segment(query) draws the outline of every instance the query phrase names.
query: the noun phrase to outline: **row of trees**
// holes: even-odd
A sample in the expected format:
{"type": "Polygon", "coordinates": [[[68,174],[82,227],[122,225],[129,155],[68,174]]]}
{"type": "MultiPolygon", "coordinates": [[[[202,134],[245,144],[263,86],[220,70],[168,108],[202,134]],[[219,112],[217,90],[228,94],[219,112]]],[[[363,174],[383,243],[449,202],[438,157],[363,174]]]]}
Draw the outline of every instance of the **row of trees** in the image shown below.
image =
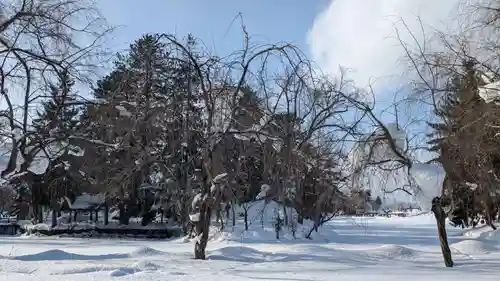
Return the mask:
{"type": "Polygon", "coordinates": [[[0,54],[2,61],[0,89],[6,109],[2,111],[2,135],[8,160],[2,170],[2,176],[7,186],[14,188],[20,216],[32,217],[37,222],[43,221],[42,206],[52,207],[54,223],[61,208],[61,197],[73,198],[83,192],[107,193],[108,203],[118,208],[120,224],[127,224],[131,216],[149,217],[152,206],[141,199],[141,189],[145,184],[156,187],[162,198],[162,209],[168,210],[186,232],[190,223],[194,223],[197,237],[194,257],[204,260],[212,214],[221,219],[222,206],[244,205],[255,199],[264,186],[265,192],[260,199],[274,200],[297,211],[299,224],[305,219],[314,220],[316,228],[339,210],[348,210],[359,207],[358,192],[349,198],[347,190],[349,179],[346,144],[359,134],[360,118],[349,118],[348,114],[357,114],[360,110],[352,105],[360,93],[344,78],[332,80],[315,72],[300,50],[290,44],[254,46],[243,27],[244,43],[241,50],[228,57],[213,56],[192,36],[182,39],[166,34],[147,34],[131,44],[128,51],[117,55],[109,72],[87,91],[86,82],[92,81],[93,59],[103,52],[99,44],[108,31],[98,14],[88,2],[65,0],[18,0],[0,6],[0,54]],[[78,23],[82,18],[90,20],[80,27],[78,23]],[[27,206],[28,213],[21,211],[27,206]]]}
{"type": "MultiPolygon", "coordinates": [[[[227,57],[212,56],[192,35],[181,40],[168,34],[148,34],[135,41],[127,52],[117,55],[109,73],[88,88],[86,83],[94,81],[96,59],[104,55],[100,44],[109,30],[93,6],[85,1],[57,0],[14,0],[0,6],[0,92],[5,109],[0,112],[2,120],[1,136],[4,141],[8,158],[1,174],[6,184],[14,188],[18,206],[28,205],[34,220],[42,221],[41,206],[50,206],[56,215],[62,197],[73,197],[83,192],[106,192],[109,204],[118,207],[120,223],[127,224],[131,216],[151,214],[151,205],[141,200],[141,185],[156,186],[163,199],[162,205],[186,231],[192,222],[196,229],[195,258],[204,259],[212,215],[220,220],[224,206],[245,205],[257,198],[276,201],[297,211],[299,224],[305,219],[314,220],[316,228],[339,210],[348,211],[359,207],[366,195],[362,190],[368,171],[408,175],[400,190],[415,194],[419,190],[412,175],[419,150],[430,151],[446,174],[441,193],[429,200],[437,220],[446,266],[453,266],[444,228],[446,214],[457,214],[466,226],[482,215],[493,228],[497,210],[497,110],[496,104],[486,102],[479,95],[490,92],[483,87],[498,80],[496,42],[482,41],[480,48],[487,55],[473,56],[466,47],[470,40],[440,35],[440,42],[447,51],[427,52],[424,42],[414,42],[419,48],[412,50],[405,42],[401,43],[418,78],[411,86],[416,93],[404,99],[412,105],[431,107],[435,114],[411,132],[430,133],[426,138],[416,138],[403,132],[401,124],[385,125],[374,111],[375,100],[343,76],[333,79],[316,72],[300,50],[289,44],[253,45],[246,30],[242,28],[244,43],[241,50],[227,57]]],[[[488,19],[481,27],[497,34],[497,9],[492,6],[473,10],[488,19]]]]}

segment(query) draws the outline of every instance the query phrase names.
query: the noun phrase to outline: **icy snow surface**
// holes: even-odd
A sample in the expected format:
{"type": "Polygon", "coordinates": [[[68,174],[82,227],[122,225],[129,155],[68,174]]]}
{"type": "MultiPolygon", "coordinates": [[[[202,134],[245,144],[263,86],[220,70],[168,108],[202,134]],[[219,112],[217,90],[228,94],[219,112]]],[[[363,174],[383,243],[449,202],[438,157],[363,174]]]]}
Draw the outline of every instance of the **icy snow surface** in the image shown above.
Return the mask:
{"type": "Polygon", "coordinates": [[[139,240],[21,237],[0,237],[0,279],[5,281],[88,280],[136,280],[147,281],[170,280],[236,281],[247,280],[325,280],[332,281],[381,280],[385,281],[436,280],[444,281],[457,280],[498,280],[500,269],[499,234],[486,229],[476,232],[460,234],[458,229],[449,229],[450,243],[456,268],[444,268],[436,235],[435,221],[430,214],[404,218],[338,218],[320,230],[324,239],[304,240],[284,239],[276,242],[259,230],[259,223],[253,224],[247,235],[239,235],[237,230],[232,234],[210,240],[207,251],[208,261],[193,260],[193,244],[183,239],[166,241],[150,240],[139,240]]]}

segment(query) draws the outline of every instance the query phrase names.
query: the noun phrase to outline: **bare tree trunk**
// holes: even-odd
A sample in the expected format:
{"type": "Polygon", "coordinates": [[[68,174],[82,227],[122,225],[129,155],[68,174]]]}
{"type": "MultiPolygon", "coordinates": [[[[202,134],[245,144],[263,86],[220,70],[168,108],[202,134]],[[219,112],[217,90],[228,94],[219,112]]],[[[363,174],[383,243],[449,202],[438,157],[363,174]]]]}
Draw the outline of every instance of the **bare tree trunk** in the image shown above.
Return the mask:
{"type": "Polygon", "coordinates": [[[464,206],[464,223],[465,227],[467,227],[468,228],[470,224],[469,219],[469,210],[468,206],[464,206]]]}
{"type": "Polygon", "coordinates": [[[54,208],[52,211],[52,220],[51,227],[53,228],[57,226],[57,212],[54,208]]]}
{"type": "Polygon", "coordinates": [[[484,211],[485,215],[485,219],[488,226],[489,226],[494,230],[496,230],[497,229],[495,225],[494,224],[494,219],[492,214],[493,212],[493,204],[491,196],[487,195],[484,196],[486,197],[482,200],[482,204],[484,211]]]}
{"type": "Polygon", "coordinates": [[[261,227],[264,228],[264,212],[261,212],[261,227]]]}
{"type": "Polygon", "coordinates": [[[276,239],[279,240],[280,238],[280,233],[281,229],[282,219],[279,214],[279,210],[277,213],[277,217],[276,221],[275,226],[276,239]]]}
{"type": "Polygon", "coordinates": [[[440,241],[441,248],[445,265],[447,267],[453,267],[454,264],[451,255],[451,251],[449,247],[445,225],[446,218],[443,210],[440,203],[440,198],[437,197],[433,199],[432,206],[432,211],[436,219],[438,232],[438,236],[440,241]]]}
{"type": "Polygon", "coordinates": [[[216,216],[216,223],[222,223],[222,217],[221,208],[220,204],[218,204],[214,207],[216,208],[215,212],[216,216]]]}
{"type": "Polygon", "coordinates": [[[38,183],[32,183],[31,188],[32,190],[31,203],[33,214],[33,220],[37,223],[43,223],[43,216],[42,209],[40,205],[40,195],[41,189],[38,183]]]}
{"type": "Polygon", "coordinates": [[[284,225],[287,226],[288,226],[288,220],[287,209],[285,204],[283,204],[284,220],[284,225]]]}
{"type": "Polygon", "coordinates": [[[125,205],[123,201],[122,200],[119,204],[119,220],[120,224],[124,225],[128,225],[129,223],[129,218],[127,213],[125,209],[125,205]]]}
{"type": "Polygon", "coordinates": [[[109,208],[107,202],[106,202],[104,206],[104,225],[108,225],[109,221],[109,208]]]}
{"type": "Polygon", "coordinates": [[[316,213],[314,220],[314,231],[317,232],[318,232],[319,224],[320,226],[321,216],[317,214],[316,213]]]}
{"type": "Polygon", "coordinates": [[[205,205],[200,213],[200,221],[196,224],[198,238],[195,245],[195,259],[202,259],[202,260],[206,259],[206,254],[205,252],[208,241],[210,224],[211,215],[212,209],[204,204],[205,205]]]}
{"type": "Polygon", "coordinates": [[[237,205],[233,203],[231,207],[232,213],[232,226],[234,227],[236,224],[236,218],[235,205],[237,205]]]}
{"type": "Polygon", "coordinates": [[[311,236],[315,228],[316,227],[312,227],[309,231],[307,235],[304,237],[307,239],[311,239],[311,236]]]}
{"type": "Polygon", "coordinates": [[[248,228],[248,207],[245,206],[244,209],[244,219],[245,229],[247,232],[248,228]]]}
{"type": "Polygon", "coordinates": [[[52,228],[56,226],[57,224],[57,220],[58,214],[60,211],[60,206],[57,202],[54,192],[52,192],[51,195],[51,202],[50,206],[52,210],[52,215],[51,224],[52,228]]]}
{"type": "Polygon", "coordinates": [[[489,226],[494,230],[498,229],[497,228],[494,224],[494,220],[490,209],[486,209],[485,211],[486,215],[486,219],[488,226],[489,226]]]}
{"type": "Polygon", "coordinates": [[[183,195],[182,200],[181,211],[181,215],[183,231],[184,234],[188,234],[188,229],[190,224],[189,215],[189,209],[190,203],[186,196],[185,198],[183,195]]]}
{"type": "Polygon", "coordinates": [[[220,205],[220,203],[217,208],[216,214],[218,222],[219,220],[221,225],[220,230],[222,230],[224,229],[224,223],[221,210],[220,205]]]}

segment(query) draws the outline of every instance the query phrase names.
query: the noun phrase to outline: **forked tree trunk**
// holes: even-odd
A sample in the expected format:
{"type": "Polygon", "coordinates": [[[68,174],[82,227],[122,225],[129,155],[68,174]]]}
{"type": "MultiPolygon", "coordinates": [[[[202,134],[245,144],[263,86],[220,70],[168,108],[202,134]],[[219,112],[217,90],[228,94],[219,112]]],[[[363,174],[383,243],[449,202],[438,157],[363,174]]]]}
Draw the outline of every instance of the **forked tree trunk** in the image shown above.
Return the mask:
{"type": "Polygon", "coordinates": [[[206,260],[206,254],[205,252],[208,241],[209,235],[210,222],[211,218],[212,208],[205,205],[200,211],[200,219],[196,226],[196,231],[199,236],[195,244],[195,259],[199,259],[206,260]]]}
{"type": "Polygon", "coordinates": [[[452,259],[451,252],[448,242],[446,230],[445,225],[446,221],[446,217],[444,211],[441,206],[440,202],[440,198],[437,197],[432,200],[432,211],[436,219],[437,225],[438,235],[444,260],[445,266],[448,267],[453,267],[454,264],[452,259]]]}

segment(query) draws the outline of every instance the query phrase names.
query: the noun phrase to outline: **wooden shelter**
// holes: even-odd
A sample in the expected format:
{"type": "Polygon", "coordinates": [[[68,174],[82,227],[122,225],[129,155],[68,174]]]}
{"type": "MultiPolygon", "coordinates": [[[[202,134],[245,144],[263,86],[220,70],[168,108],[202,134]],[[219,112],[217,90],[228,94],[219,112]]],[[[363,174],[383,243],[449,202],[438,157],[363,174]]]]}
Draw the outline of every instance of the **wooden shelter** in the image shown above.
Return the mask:
{"type": "Polygon", "coordinates": [[[76,222],[78,213],[84,212],[88,212],[90,217],[91,222],[93,219],[96,223],[98,221],[98,217],[99,211],[104,210],[105,219],[105,224],[108,224],[108,210],[106,202],[106,194],[87,194],[83,194],[75,198],[74,202],[71,203],[68,198],[66,198],[70,210],[70,214],[69,218],[76,222]],[[95,217],[93,216],[95,213],[95,217]]]}

